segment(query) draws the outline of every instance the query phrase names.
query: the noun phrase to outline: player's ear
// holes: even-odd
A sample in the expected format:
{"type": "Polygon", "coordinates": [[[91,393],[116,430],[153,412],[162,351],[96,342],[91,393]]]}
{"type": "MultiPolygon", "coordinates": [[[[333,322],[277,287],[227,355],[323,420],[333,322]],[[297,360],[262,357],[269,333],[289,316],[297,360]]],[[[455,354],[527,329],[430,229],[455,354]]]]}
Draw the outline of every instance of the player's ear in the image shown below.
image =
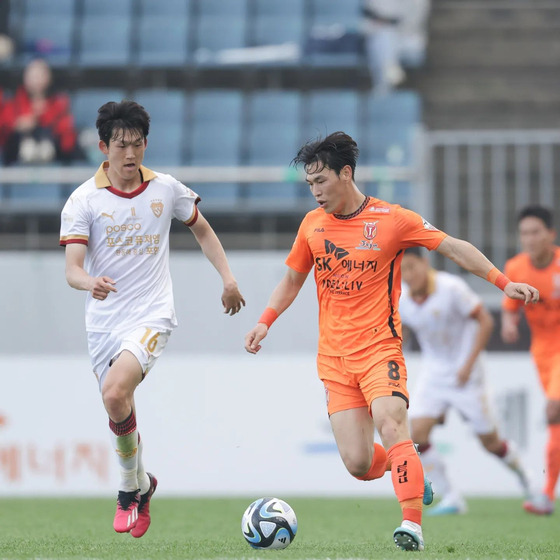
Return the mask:
{"type": "Polygon", "coordinates": [[[347,165],[342,168],[341,173],[341,177],[342,179],[347,181],[351,180],[352,176],[351,166],[347,165]]]}
{"type": "Polygon", "coordinates": [[[106,143],[102,140],[100,140],[98,144],[98,146],[101,152],[106,155],[108,154],[108,147],[106,143]]]}

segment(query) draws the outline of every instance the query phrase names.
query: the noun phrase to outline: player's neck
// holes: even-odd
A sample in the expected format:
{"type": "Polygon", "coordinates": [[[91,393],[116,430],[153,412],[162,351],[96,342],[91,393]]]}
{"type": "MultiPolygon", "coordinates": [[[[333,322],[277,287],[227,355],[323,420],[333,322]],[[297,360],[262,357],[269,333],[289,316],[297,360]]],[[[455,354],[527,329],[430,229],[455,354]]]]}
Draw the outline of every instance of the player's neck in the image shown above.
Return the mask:
{"type": "Polygon", "coordinates": [[[551,249],[539,255],[535,255],[530,257],[532,265],[538,269],[542,269],[548,267],[551,263],[554,257],[555,252],[553,247],[551,249]]]}
{"type": "Polygon", "coordinates": [[[129,193],[135,191],[142,184],[143,180],[141,171],[139,170],[135,177],[130,179],[125,179],[116,173],[112,173],[110,166],[106,172],[107,176],[110,181],[112,186],[116,189],[122,192],[129,193]]]}
{"type": "Polygon", "coordinates": [[[336,212],[335,215],[345,217],[355,214],[362,206],[368,197],[356,188],[348,198],[345,202],[340,211],[336,212]]]}

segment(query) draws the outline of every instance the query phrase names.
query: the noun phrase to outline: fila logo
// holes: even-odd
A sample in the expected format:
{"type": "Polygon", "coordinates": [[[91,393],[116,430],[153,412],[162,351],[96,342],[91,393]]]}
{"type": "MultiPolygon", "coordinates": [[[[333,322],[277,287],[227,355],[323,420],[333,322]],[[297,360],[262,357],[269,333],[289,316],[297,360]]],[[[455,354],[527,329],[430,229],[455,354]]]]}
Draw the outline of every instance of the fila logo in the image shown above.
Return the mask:
{"type": "Polygon", "coordinates": [[[319,233],[326,231],[323,229],[325,228],[320,227],[322,228],[316,228],[315,227],[314,232],[319,233]]]}
{"type": "Polygon", "coordinates": [[[336,247],[336,245],[325,238],[325,250],[327,254],[334,254],[335,258],[339,260],[349,255],[349,252],[341,248],[336,247]]]}
{"type": "Polygon", "coordinates": [[[406,459],[402,465],[398,465],[397,469],[398,479],[399,484],[405,483],[408,482],[408,474],[407,461],[406,459]]]}

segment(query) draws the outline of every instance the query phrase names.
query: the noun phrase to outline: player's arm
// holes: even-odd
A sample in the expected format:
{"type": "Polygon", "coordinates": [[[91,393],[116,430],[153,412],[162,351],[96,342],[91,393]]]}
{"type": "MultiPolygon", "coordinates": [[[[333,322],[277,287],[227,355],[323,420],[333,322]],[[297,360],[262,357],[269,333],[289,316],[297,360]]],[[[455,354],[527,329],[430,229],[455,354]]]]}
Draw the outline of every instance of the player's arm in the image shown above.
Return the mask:
{"type": "Polygon", "coordinates": [[[233,315],[241,310],[241,306],[245,306],[245,301],[238,288],[237,283],[230,268],[224,249],[219,239],[213,229],[203,215],[199,211],[197,220],[190,228],[202,250],[206,257],[219,273],[223,283],[223,291],[221,300],[224,308],[224,312],[233,315]]]}
{"type": "Polygon", "coordinates": [[[477,333],[470,353],[465,363],[458,373],[458,381],[459,385],[464,385],[469,380],[472,369],[476,361],[480,354],[485,348],[489,341],[494,328],[494,319],[488,310],[480,303],[469,316],[477,321],[478,325],[477,333]]]}
{"type": "Polygon", "coordinates": [[[281,313],[287,309],[295,299],[304,283],[307,277],[308,273],[300,273],[289,267],[285,275],[273,291],[269,299],[267,307],[256,326],[245,336],[245,348],[247,352],[255,354],[261,349],[260,343],[266,336],[271,325],[281,313]]]}
{"type": "Polygon", "coordinates": [[[69,243],[65,249],[65,257],[66,267],[65,269],[66,279],[69,285],[74,288],[80,290],[90,291],[95,299],[104,300],[110,292],[116,292],[115,281],[111,278],[107,276],[95,277],[90,276],[84,268],[84,263],[87,250],[86,246],[80,243],[69,243]]]}
{"type": "Polygon", "coordinates": [[[513,299],[524,300],[525,303],[536,303],[539,298],[539,294],[538,290],[528,284],[512,282],[504,275],[488,260],[484,254],[467,241],[447,236],[443,240],[438,247],[437,251],[471,273],[487,280],[502,289],[507,296],[513,299]]]}
{"type": "Polygon", "coordinates": [[[516,343],[519,339],[519,326],[520,316],[519,311],[513,311],[502,309],[501,320],[501,335],[503,342],[511,344],[516,343]]]}

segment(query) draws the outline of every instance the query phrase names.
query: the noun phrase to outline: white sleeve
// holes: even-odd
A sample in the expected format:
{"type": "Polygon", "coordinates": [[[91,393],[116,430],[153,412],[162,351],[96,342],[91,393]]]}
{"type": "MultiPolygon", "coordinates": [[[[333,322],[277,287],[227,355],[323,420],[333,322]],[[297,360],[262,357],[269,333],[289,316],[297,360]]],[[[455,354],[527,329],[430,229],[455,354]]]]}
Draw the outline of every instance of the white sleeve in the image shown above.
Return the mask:
{"type": "Polygon", "coordinates": [[[79,243],[88,244],[90,232],[90,214],[86,201],[74,192],[67,201],[61,213],[60,245],[65,245],[69,243],[79,243]]]}
{"type": "Polygon", "coordinates": [[[453,292],[453,301],[456,308],[463,317],[469,317],[474,310],[481,304],[481,299],[468,285],[465,281],[455,276],[451,285],[453,292]]]}
{"type": "Polygon", "coordinates": [[[175,198],[173,213],[173,217],[183,222],[189,223],[195,216],[197,211],[196,206],[200,200],[199,195],[178,180],[173,179],[174,200],[175,198]]]}

